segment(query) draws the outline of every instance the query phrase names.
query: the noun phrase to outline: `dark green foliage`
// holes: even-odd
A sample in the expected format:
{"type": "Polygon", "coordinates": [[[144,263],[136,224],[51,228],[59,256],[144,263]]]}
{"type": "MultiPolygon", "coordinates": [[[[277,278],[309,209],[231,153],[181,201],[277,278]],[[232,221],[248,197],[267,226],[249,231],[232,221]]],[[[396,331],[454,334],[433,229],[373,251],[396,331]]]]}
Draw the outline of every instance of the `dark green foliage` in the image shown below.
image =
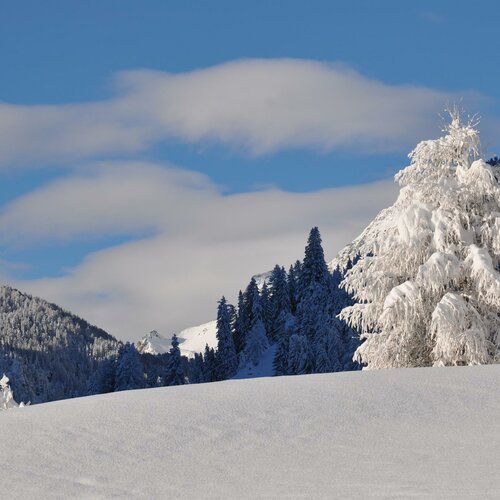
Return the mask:
{"type": "Polygon", "coordinates": [[[216,379],[223,380],[232,377],[236,372],[238,365],[238,360],[231,327],[230,309],[225,298],[226,297],[222,297],[218,304],[217,325],[217,336],[218,344],[216,356],[216,379]]]}
{"type": "Polygon", "coordinates": [[[115,385],[115,391],[139,389],[145,387],[144,373],[139,354],[134,345],[127,342],[121,349],[118,358],[116,366],[115,385]]]}
{"type": "Polygon", "coordinates": [[[178,337],[174,335],[171,342],[172,346],[169,353],[170,354],[169,361],[165,378],[164,385],[169,386],[182,385],[186,383],[186,377],[185,377],[182,359],[179,347],[178,337]]]}

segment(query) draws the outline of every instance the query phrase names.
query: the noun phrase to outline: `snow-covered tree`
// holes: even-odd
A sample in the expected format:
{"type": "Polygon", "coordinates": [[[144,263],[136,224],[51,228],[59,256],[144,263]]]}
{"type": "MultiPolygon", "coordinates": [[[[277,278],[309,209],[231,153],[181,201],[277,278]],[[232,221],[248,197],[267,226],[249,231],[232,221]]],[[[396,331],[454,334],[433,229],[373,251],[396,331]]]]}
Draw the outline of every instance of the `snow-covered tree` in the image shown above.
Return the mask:
{"type": "Polygon", "coordinates": [[[214,349],[209,347],[206,343],[203,359],[203,366],[204,382],[211,382],[217,380],[216,361],[216,357],[214,349]]]}
{"type": "Polygon", "coordinates": [[[309,373],[311,372],[310,362],[309,345],[307,338],[303,335],[294,334],[290,336],[289,343],[288,368],[287,370],[288,374],[293,374],[295,375],[309,373]]]}
{"type": "Polygon", "coordinates": [[[144,376],[143,369],[138,352],[133,344],[127,342],[121,349],[116,367],[115,384],[115,391],[139,389],[144,387],[144,376]]]}
{"type": "Polygon", "coordinates": [[[231,328],[230,313],[228,305],[224,296],[218,303],[217,326],[217,336],[218,344],[216,356],[217,368],[217,378],[220,380],[224,380],[233,376],[235,373],[238,366],[238,360],[231,328]]]}
{"type": "Polygon", "coordinates": [[[251,319],[249,332],[246,337],[246,342],[244,350],[244,356],[247,362],[257,365],[261,358],[263,353],[269,346],[267,335],[263,319],[263,313],[258,289],[253,278],[252,277],[248,300],[252,307],[250,317],[251,319]]]}
{"type": "Polygon", "coordinates": [[[238,303],[235,322],[234,327],[234,341],[237,354],[243,350],[245,343],[245,337],[248,330],[248,326],[246,305],[244,299],[244,295],[240,289],[238,296],[238,303]]]}
{"type": "Polygon", "coordinates": [[[343,309],[341,315],[360,331],[365,342],[356,350],[356,357],[369,368],[483,364],[499,362],[500,330],[500,188],[498,171],[481,159],[479,137],[474,122],[463,123],[458,113],[453,112],[444,137],[422,142],[410,153],[411,164],[396,175],[402,191],[394,205],[380,213],[358,238],[341,253],[339,261],[342,265],[357,255],[362,256],[346,275],[344,285],[359,303],[343,309]]]}
{"type": "Polygon", "coordinates": [[[171,347],[169,352],[170,354],[169,361],[165,378],[165,385],[167,386],[182,385],[186,383],[186,381],[182,364],[182,359],[179,347],[179,342],[177,336],[174,334],[171,341],[171,347]]]}
{"type": "Polygon", "coordinates": [[[9,378],[4,374],[0,381],[0,410],[6,410],[11,408],[15,408],[19,406],[14,399],[12,391],[9,382],[9,378]]]}

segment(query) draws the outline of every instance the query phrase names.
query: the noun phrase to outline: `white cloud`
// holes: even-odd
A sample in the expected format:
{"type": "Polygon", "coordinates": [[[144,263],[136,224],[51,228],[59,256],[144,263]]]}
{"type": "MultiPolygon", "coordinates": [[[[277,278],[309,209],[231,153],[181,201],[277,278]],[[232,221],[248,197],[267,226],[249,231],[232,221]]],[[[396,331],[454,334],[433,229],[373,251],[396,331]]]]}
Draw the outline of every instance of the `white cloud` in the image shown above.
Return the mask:
{"type": "MultiPolygon", "coordinates": [[[[0,103],[0,165],[24,164],[31,165],[88,158],[111,154],[125,154],[146,149],[153,143],[172,138],[188,142],[211,141],[245,149],[256,155],[284,148],[301,147],[323,149],[355,146],[372,149],[391,149],[407,145],[435,131],[436,117],[448,101],[458,100],[456,95],[422,87],[390,85],[366,77],[344,66],[304,60],[271,59],[267,60],[240,60],[205,69],[178,74],[140,70],[116,74],[117,94],[107,101],[63,105],[25,106],[0,103]]],[[[481,99],[478,95],[467,93],[476,109],[481,99]]]]}
{"type": "Polygon", "coordinates": [[[225,196],[205,177],[191,172],[151,165],[125,162],[89,167],[85,172],[53,183],[20,198],[4,210],[0,217],[0,227],[9,228],[0,235],[4,243],[34,245],[47,240],[77,240],[82,237],[152,231],[149,236],[90,254],[82,263],[61,277],[16,283],[19,287],[67,307],[123,339],[137,339],[150,329],[155,328],[166,334],[213,318],[217,299],[224,293],[232,299],[239,288],[245,286],[252,274],[268,270],[276,263],[288,264],[302,257],[308,230],[318,224],[323,235],[327,256],[332,259],[337,251],[357,235],[378,210],[390,204],[396,196],[396,188],[391,181],[305,193],[293,193],[271,190],[225,196]]]}

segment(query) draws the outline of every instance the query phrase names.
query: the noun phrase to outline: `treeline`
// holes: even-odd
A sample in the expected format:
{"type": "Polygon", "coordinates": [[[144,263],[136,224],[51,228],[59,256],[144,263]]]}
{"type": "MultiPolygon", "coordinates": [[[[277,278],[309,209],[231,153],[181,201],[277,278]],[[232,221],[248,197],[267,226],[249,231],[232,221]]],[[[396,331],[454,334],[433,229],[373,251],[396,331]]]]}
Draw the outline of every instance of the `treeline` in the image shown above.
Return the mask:
{"type": "Polygon", "coordinates": [[[274,348],[274,375],[290,375],[333,372],[360,369],[359,365],[352,360],[353,354],[359,344],[358,338],[353,330],[336,316],[345,307],[352,304],[352,298],[339,286],[343,276],[338,269],[330,273],[326,263],[319,230],[316,226],[310,231],[303,262],[298,261],[287,270],[277,264],[260,289],[254,277],[244,292],[240,291],[236,307],[228,303],[224,297],[218,302],[217,323],[217,349],[206,347],[205,352],[196,355],[189,363],[190,383],[218,381],[230,378],[247,365],[257,366],[268,349],[274,348]]]}
{"type": "Polygon", "coordinates": [[[339,286],[343,275],[337,270],[330,272],[325,261],[319,229],[311,229],[303,262],[298,261],[287,270],[277,264],[261,284],[253,277],[244,291],[239,292],[237,306],[230,305],[223,296],[217,305],[217,349],[208,347],[191,359],[181,356],[178,339],[174,334],[170,352],[158,355],[140,354],[133,344],[120,342],[100,329],[50,303],[5,286],[0,289],[0,371],[9,377],[17,400],[35,403],[87,395],[142,388],[220,381],[233,377],[239,370],[258,366],[264,355],[273,355],[274,375],[290,375],[355,370],[361,367],[351,360],[359,342],[355,332],[336,316],[341,310],[352,303],[352,298],[339,286]]]}

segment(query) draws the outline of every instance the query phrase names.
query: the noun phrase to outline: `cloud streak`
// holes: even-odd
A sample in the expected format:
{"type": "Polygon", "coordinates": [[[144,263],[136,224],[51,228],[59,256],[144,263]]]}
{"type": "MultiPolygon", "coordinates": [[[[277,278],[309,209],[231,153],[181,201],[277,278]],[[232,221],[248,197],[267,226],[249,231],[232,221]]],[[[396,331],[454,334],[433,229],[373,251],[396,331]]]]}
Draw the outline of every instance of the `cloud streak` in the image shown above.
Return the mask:
{"type": "MultiPolygon", "coordinates": [[[[76,104],[22,106],[0,102],[0,166],[24,165],[33,166],[51,162],[66,162],[118,154],[125,155],[144,150],[161,141],[177,140],[189,143],[207,142],[227,145],[255,155],[264,154],[287,148],[305,148],[329,150],[354,146],[370,150],[390,150],[406,146],[435,131],[436,116],[447,103],[458,99],[457,95],[423,87],[391,85],[366,77],[345,66],[305,60],[288,59],[250,60],[235,61],[205,69],[176,74],[144,70],[129,71],[115,75],[115,96],[108,100],[76,104]]],[[[482,99],[469,91],[466,95],[476,109],[482,99]]]]}
{"type": "Polygon", "coordinates": [[[142,163],[114,163],[88,166],[85,171],[54,182],[20,198],[5,208],[0,217],[0,239],[3,244],[33,246],[49,241],[78,241],[82,238],[148,232],[132,241],[92,253],[61,277],[15,283],[19,287],[67,307],[123,339],[137,339],[153,327],[168,335],[187,326],[212,319],[217,301],[223,293],[233,300],[236,292],[245,285],[252,274],[268,270],[276,263],[288,264],[302,257],[308,230],[318,224],[323,234],[327,256],[333,258],[338,250],[356,236],[379,209],[390,204],[396,196],[396,188],[391,181],[305,193],[294,193],[272,190],[226,195],[205,176],[176,168],[142,163]]]}

